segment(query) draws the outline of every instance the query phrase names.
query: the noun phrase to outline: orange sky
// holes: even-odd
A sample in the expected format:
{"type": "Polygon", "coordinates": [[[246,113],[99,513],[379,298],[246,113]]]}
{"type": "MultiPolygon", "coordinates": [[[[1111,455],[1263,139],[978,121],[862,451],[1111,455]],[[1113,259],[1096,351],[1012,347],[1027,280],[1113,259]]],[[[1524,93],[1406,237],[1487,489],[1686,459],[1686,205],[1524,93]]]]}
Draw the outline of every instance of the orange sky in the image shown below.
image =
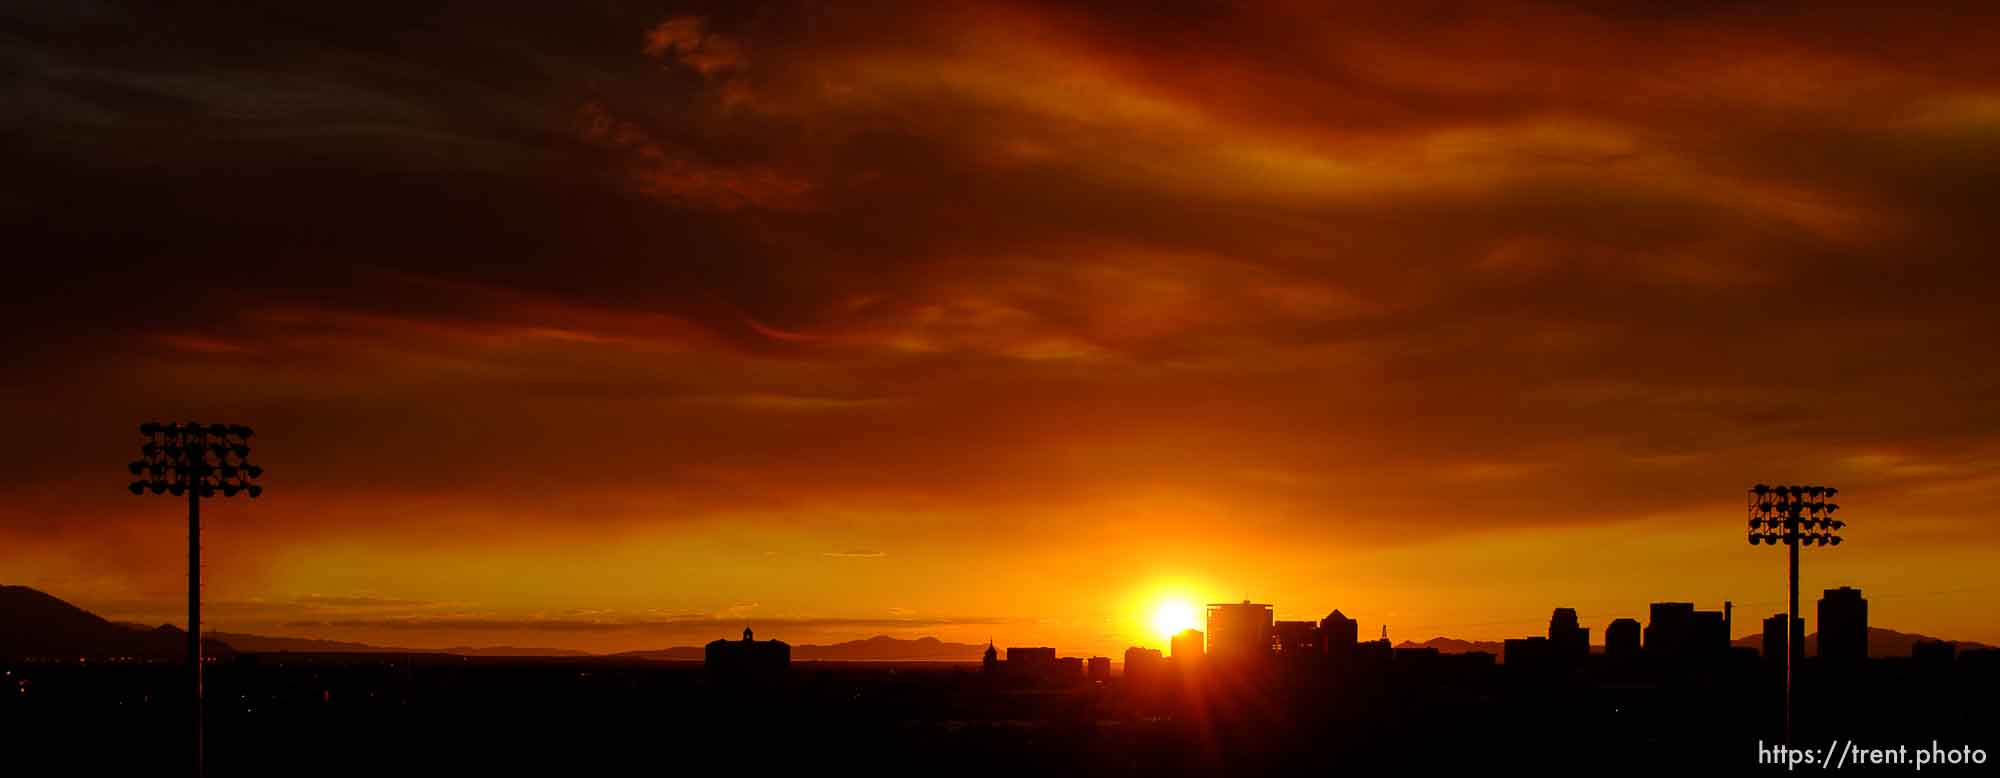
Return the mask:
{"type": "Polygon", "coordinates": [[[26,266],[8,287],[0,403],[13,436],[0,510],[0,581],[35,586],[116,619],[179,622],[182,509],[123,491],[139,420],[188,418],[255,425],[267,495],[210,507],[208,593],[212,628],[420,646],[507,644],[613,650],[696,644],[742,628],[803,644],[883,634],[1040,645],[1099,655],[1165,642],[1148,626],[1160,599],[1273,601],[1281,618],[1318,618],[1334,607],[1398,639],[1538,634],[1555,606],[1574,606],[1594,631],[1657,600],[1735,601],[1746,623],[1783,608],[1783,553],[1745,544],[1742,489],[1759,480],[1841,486],[1848,544],[1806,552],[1804,590],[1862,586],[1876,626],[2000,644],[1990,517],[2000,486],[1994,203],[2000,192],[2000,27],[1991,8],[1847,11],[1822,4],[1401,4],[1329,12],[1319,2],[1177,12],[1130,4],[636,4],[588,12],[478,5],[423,20],[370,10],[185,12],[135,4],[26,10],[0,54],[28,76],[11,85],[6,164],[24,184],[0,196],[0,222],[26,266]]]}

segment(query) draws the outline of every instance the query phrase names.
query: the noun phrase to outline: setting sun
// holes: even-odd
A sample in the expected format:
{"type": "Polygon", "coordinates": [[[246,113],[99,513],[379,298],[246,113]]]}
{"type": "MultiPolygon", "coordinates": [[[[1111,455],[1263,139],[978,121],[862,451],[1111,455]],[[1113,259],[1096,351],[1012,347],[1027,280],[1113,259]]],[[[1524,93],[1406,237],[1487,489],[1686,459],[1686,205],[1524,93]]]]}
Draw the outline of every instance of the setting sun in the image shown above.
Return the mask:
{"type": "Polygon", "coordinates": [[[1161,602],[1153,612],[1152,625],[1155,632],[1163,638],[1170,638],[1175,634],[1185,629],[1199,628],[1200,624],[1197,609],[1185,599],[1170,599],[1161,602]]]}

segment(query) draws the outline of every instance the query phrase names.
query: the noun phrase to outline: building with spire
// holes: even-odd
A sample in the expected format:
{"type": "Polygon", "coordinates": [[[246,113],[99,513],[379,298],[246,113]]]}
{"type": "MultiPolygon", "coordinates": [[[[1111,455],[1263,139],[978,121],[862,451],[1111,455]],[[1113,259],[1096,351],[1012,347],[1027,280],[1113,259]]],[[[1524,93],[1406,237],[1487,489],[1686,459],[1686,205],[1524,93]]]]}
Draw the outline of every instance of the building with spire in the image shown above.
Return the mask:
{"type": "Polygon", "coordinates": [[[743,630],[741,642],[718,639],[707,644],[704,655],[704,666],[711,673],[728,676],[765,676],[782,674],[790,664],[790,645],[778,640],[756,641],[752,629],[747,627],[743,630]]]}

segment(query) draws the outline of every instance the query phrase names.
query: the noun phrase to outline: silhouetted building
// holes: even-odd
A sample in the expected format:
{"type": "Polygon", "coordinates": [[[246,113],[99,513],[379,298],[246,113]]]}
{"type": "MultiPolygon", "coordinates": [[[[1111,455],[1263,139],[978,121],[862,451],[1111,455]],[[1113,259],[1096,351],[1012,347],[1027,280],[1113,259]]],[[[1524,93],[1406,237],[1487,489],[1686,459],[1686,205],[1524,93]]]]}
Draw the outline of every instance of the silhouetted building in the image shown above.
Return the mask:
{"type": "Polygon", "coordinates": [[[1130,647],[1124,653],[1123,673],[1127,686],[1149,686],[1156,683],[1164,668],[1164,657],[1158,649],[1130,647]]]}
{"type": "Polygon", "coordinates": [[[1620,618],[1612,621],[1605,631],[1605,656],[1617,659],[1626,659],[1635,658],[1640,654],[1642,630],[1638,620],[1629,618],[1620,618]]]}
{"type": "Polygon", "coordinates": [[[1111,661],[1108,657],[1094,656],[1087,660],[1087,679],[1093,682],[1101,682],[1108,681],[1111,676],[1111,661]]]}
{"type": "Polygon", "coordinates": [[[1789,649],[1793,651],[1795,659],[1802,659],[1805,642],[1805,619],[1799,619],[1793,623],[1788,636],[1784,626],[1789,617],[1785,612],[1772,615],[1763,621],[1763,655],[1768,661],[1782,661],[1786,656],[1785,652],[1789,649]]]}
{"type": "Polygon", "coordinates": [[[1056,660],[1055,669],[1055,678],[1064,683],[1073,683],[1085,679],[1085,667],[1083,659],[1079,657],[1063,657],[1056,660]]]}
{"type": "Polygon", "coordinates": [[[1010,647],[1005,650],[1005,670],[1011,675],[1024,678],[1053,678],[1057,672],[1057,658],[1055,649],[1051,647],[1010,647]]]}
{"type": "Polygon", "coordinates": [[[1208,604],[1206,613],[1207,655],[1216,662],[1231,662],[1261,659],[1272,655],[1272,639],[1273,611],[1271,605],[1254,603],[1245,600],[1240,603],[1208,604]]]}
{"type": "Polygon", "coordinates": [[[1859,589],[1844,586],[1836,589],[1826,589],[1818,603],[1819,634],[1818,639],[1818,655],[1822,660],[1851,661],[1866,659],[1868,655],[1867,636],[1867,603],[1859,589]]]}
{"type": "Polygon", "coordinates": [[[983,671],[990,674],[997,673],[1000,667],[997,651],[991,639],[989,639],[989,645],[985,650],[982,657],[982,667],[983,671]]]}
{"type": "Polygon", "coordinates": [[[1684,658],[1690,653],[1694,642],[1694,607],[1692,603],[1677,602],[1651,603],[1649,610],[1649,620],[1644,629],[1644,650],[1650,656],[1661,658],[1684,658]]]}
{"type": "Polygon", "coordinates": [[[1290,659],[1309,657],[1317,658],[1324,655],[1321,645],[1321,633],[1318,625],[1311,621],[1276,621],[1272,627],[1272,649],[1281,656],[1290,659]]]}
{"type": "Polygon", "coordinates": [[[1170,656],[1185,667],[1188,663],[1201,662],[1205,657],[1204,633],[1199,630],[1187,629],[1173,636],[1170,641],[1170,656]]]}
{"type": "Polygon", "coordinates": [[[1393,660],[1393,649],[1389,640],[1385,638],[1355,644],[1350,662],[1357,667],[1380,667],[1388,665],[1393,660]]]}
{"type": "Polygon", "coordinates": [[[755,641],[751,628],[745,628],[741,641],[716,640],[706,644],[704,665],[707,670],[720,675],[739,676],[762,676],[782,674],[788,668],[790,657],[790,645],[777,640],[755,641]]]}
{"type": "Polygon", "coordinates": [[[1729,646],[1728,622],[1722,611],[1694,611],[1693,616],[1693,642],[1690,647],[1691,655],[1703,658],[1715,658],[1727,653],[1729,646]]]}
{"type": "Polygon", "coordinates": [[[1955,658],[1955,644],[1939,640],[1921,640],[1912,645],[1911,656],[1913,663],[1926,670],[1945,669],[1951,666],[1955,658]]]}
{"type": "Polygon", "coordinates": [[[1547,637],[1552,655],[1557,662],[1572,666],[1582,664],[1589,656],[1589,630],[1580,626],[1575,610],[1571,608],[1555,608],[1549,624],[1547,637]]]}
{"type": "Polygon", "coordinates": [[[1503,641],[1503,650],[1502,663],[1512,670],[1541,670],[1546,669],[1553,664],[1554,654],[1551,642],[1545,637],[1510,638],[1503,641]]]}
{"type": "Polygon", "coordinates": [[[1342,612],[1336,609],[1320,622],[1322,650],[1328,657],[1337,661],[1345,661],[1351,657],[1358,640],[1358,624],[1355,620],[1347,618],[1342,612]]]}

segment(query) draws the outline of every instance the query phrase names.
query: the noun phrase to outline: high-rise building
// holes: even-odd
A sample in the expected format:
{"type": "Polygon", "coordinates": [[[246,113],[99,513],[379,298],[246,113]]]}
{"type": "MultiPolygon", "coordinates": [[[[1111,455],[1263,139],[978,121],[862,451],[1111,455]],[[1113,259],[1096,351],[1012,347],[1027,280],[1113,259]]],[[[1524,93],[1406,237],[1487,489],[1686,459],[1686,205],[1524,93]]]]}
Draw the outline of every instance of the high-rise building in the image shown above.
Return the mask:
{"type": "Polygon", "coordinates": [[[982,670],[990,674],[997,673],[999,669],[999,662],[996,648],[992,640],[989,638],[989,644],[983,653],[982,658],[982,670]]]}
{"type": "Polygon", "coordinates": [[[1251,661],[1269,657],[1272,653],[1272,638],[1273,612],[1271,604],[1259,604],[1245,600],[1240,603],[1221,603],[1207,605],[1206,624],[1208,642],[1207,651],[1209,658],[1219,662],[1251,661]]]}
{"type": "Polygon", "coordinates": [[[1794,652],[1794,658],[1803,658],[1805,619],[1799,619],[1793,623],[1788,637],[1784,626],[1789,617],[1787,613],[1778,613],[1772,615],[1763,621],[1763,655],[1768,661],[1782,661],[1788,648],[1794,652]]]}
{"type": "Polygon", "coordinates": [[[1108,657],[1094,656],[1087,659],[1087,679],[1093,682],[1101,682],[1108,681],[1111,676],[1111,662],[1108,657]]]}
{"type": "Polygon", "coordinates": [[[1557,662],[1569,665],[1582,664],[1589,656],[1589,630],[1580,626],[1575,610],[1571,608],[1556,608],[1552,614],[1547,635],[1552,656],[1557,662]]]}
{"type": "Polygon", "coordinates": [[[1318,624],[1312,621],[1275,621],[1272,628],[1272,649],[1279,655],[1289,659],[1323,656],[1324,651],[1321,647],[1321,632],[1318,624]]]}
{"type": "Polygon", "coordinates": [[[1718,657],[1727,653],[1730,641],[1726,619],[1723,611],[1694,611],[1693,616],[1692,642],[1690,649],[1691,655],[1704,658],[1718,657]]]}
{"type": "Polygon", "coordinates": [[[1692,603],[1678,602],[1651,603],[1649,610],[1649,621],[1644,628],[1644,650],[1648,655],[1660,658],[1684,658],[1694,645],[1694,607],[1692,603]]]}
{"type": "Polygon", "coordinates": [[[1005,650],[1005,670],[1011,676],[1018,678],[1046,679],[1055,677],[1057,673],[1057,659],[1056,650],[1051,647],[1010,647],[1005,650]]]}
{"type": "Polygon", "coordinates": [[[1344,660],[1352,656],[1354,648],[1358,641],[1358,621],[1346,617],[1342,612],[1336,609],[1320,622],[1321,639],[1323,650],[1329,657],[1338,660],[1344,660]]]}
{"type": "Polygon", "coordinates": [[[1170,641],[1170,656],[1184,667],[1188,664],[1202,661],[1205,657],[1204,635],[1201,630],[1187,629],[1173,636],[1170,641]]]}
{"type": "Polygon", "coordinates": [[[1125,651],[1123,669],[1124,681],[1128,688],[1147,689],[1158,683],[1164,669],[1164,658],[1160,650],[1150,648],[1130,647],[1125,651]]]}
{"type": "Polygon", "coordinates": [[[1818,654],[1822,660],[1843,661],[1861,660],[1868,658],[1867,633],[1867,603],[1859,589],[1844,586],[1836,589],[1826,589],[1818,603],[1819,636],[1818,641],[1818,654]]]}
{"type": "Polygon", "coordinates": [[[1620,618],[1612,621],[1605,630],[1605,653],[1607,657],[1622,659],[1636,658],[1640,653],[1642,630],[1638,620],[1629,618],[1620,618]]]}
{"type": "Polygon", "coordinates": [[[1513,671],[1537,671],[1545,669],[1551,664],[1553,658],[1551,641],[1543,636],[1522,638],[1504,639],[1503,645],[1502,663],[1513,671]]]}

